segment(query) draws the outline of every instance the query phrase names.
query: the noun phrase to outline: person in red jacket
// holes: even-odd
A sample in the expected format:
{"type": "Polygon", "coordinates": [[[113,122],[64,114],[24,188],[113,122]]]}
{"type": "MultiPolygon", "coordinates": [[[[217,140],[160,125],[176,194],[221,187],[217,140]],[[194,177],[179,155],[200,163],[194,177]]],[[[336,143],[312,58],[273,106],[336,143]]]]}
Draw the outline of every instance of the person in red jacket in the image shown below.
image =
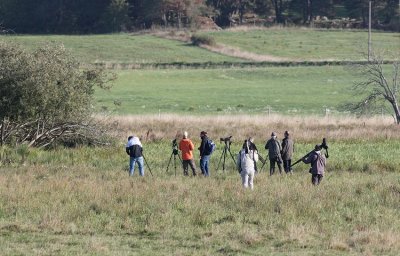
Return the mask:
{"type": "Polygon", "coordinates": [[[180,141],[179,146],[179,150],[181,150],[182,154],[182,163],[185,177],[186,176],[188,176],[188,168],[190,165],[191,171],[192,169],[193,176],[196,176],[196,168],[193,156],[193,152],[194,146],[193,142],[188,138],[188,133],[185,131],[183,135],[183,139],[180,141]]]}

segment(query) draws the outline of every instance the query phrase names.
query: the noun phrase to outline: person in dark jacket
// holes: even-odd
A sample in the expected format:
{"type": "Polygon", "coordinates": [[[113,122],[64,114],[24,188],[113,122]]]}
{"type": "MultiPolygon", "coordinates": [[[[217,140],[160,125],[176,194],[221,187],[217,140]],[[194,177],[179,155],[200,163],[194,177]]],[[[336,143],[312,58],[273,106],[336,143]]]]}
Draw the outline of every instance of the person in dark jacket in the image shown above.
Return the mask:
{"type": "Polygon", "coordinates": [[[281,145],[277,139],[275,132],[272,132],[271,137],[267,142],[265,146],[265,149],[269,151],[268,152],[270,163],[270,176],[274,174],[275,170],[275,163],[277,163],[279,170],[280,174],[282,174],[282,164],[281,149],[281,145]]]}
{"type": "Polygon", "coordinates": [[[208,139],[207,132],[205,131],[201,131],[200,136],[201,140],[201,144],[199,148],[198,148],[200,156],[200,168],[203,175],[207,177],[208,175],[209,177],[209,169],[208,167],[211,154],[210,156],[210,154],[206,152],[206,144],[208,139]]]}
{"type": "Polygon", "coordinates": [[[143,149],[142,145],[138,137],[132,136],[128,136],[128,141],[126,147],[126,153],[130,156],[129,169],[129,175],[133,177],[135,167],[135,163],[138,163],[139,173],[140,176],[144,176],[144,166],[143,149]]]}
{"type": "Polygon", "coordinates": [[[282,141],[282,149],[281,154],[283,162],[283,166],[285,171],[287,174],[292,174],[291,161],[293,155],[294,149],[294,143],[290,136],[289,132],[287,131],[286,130],[284,134],[285,138],[282,141]]]}
{"type": "Polygon", "coordinates": [[[321,153],[321,149],[322,149],[320,145],[316,145],[315,148],[308,157],[303,157],[302,161],[307,164],[311,164],[310,172],[312,176],[311,180],[313,185],[319,185],[322,180],[324,173],[326,163],[326,159],[325,155],[321,153]]]}

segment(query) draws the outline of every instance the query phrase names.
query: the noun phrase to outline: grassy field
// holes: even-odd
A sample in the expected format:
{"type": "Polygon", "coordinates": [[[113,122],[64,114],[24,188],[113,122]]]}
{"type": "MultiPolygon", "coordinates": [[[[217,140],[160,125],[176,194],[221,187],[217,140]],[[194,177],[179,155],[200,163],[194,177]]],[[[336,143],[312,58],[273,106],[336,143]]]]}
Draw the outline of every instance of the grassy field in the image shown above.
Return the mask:
{"type": "MultiPolygon", "coordinates": [[[[107,35],[72,36],[62,35],[46,35],[0,36],[0,40],[4,40],[17,42],[29,48],[36,47],[46,41],[62,42],[73,54],[83,62],[90,63],[98,62],[111,63],[171,63],[175,62],[184,63],[206,63],[239,62],[245,60],[214,53],[208,51],[181,41],[170,40],[151,35],[111,34],[107,35]]],[[[367,52],[367,39],[368,35],[366,31],[325,30],[278,28],[271,29],[235,31],[199,32],[210,35],[215,38],[216,42],[245,51],[262,55],[268,55],[296,60],[365,60],[362,54],[367,52]]],[[[384,56],[389,59],[400,55],[400,33],[373,32],[373,49],[379,52],[385,51],[384,56]]]]}
{"type": "Polygon", "coordinates": [[[110,34],[108,35],[84,35],[78,36],[56,35],[42,35],[0,36],[0,40],[12,41],[17,42],[28,48],[35,48],[46,42],[53,41],[51,42],[63,43],[68,50],[81,61],[87,63],[103,62],[120,63],[170,63],[177,62],[192,63],[213,62],[217,63],[222,62],[230,62],[243,61],[239,59],[210,52],[206,50],[191,45],[187,43],[178,41],[165,39],[149,35],[110,34]]]}
{"type": "Polygon", "coordinates": [[[329,108],[334,114],[338,105],[354,97],[348,89],[357,78],[351,71],[349,67],[333,66],[324,66],[322,67],[295,67],[281,68],[277,67],[244,69],[160,70],[146,70],[124,71],[118,72],[118,79],[111,91],[97,91],[95,98],[99,109],[113,110],[115,114],[126,114],[161,113],[213,114],[232,113],[236,114],[245,113],[266,113],[297,114],[325,114],[325,108],[329,108]],[[119,104],[115,107],[114,102],[119,104]]]}
{"type": "MultiPolygon", "coordinates": [[[[1,148],[1,155],[10,161],[0,166],[0,249],[4,255],[24,255],[28,254],[51,255],[152,255],[156,254],[195,255],[398,255],[400,251],[400,213],[398,204],[400,196],[400,159],[394,156],[400,155],[399,128],[384,121],[363,120],[364,125],[357,126],[359,120],[347,120],[346,125],[339,120],[309,119],[297,124],[295,160],[308,152],[316,142],[307,137],[307,133],[323,132],[329,126],[337,124],[342,133],[329,136],[329,154],[327,172],[321,185],[317,188],[311,185],[307,166],[303,164],[296,165],[292,176],[267,176],[266,168],[255,177],[255,191],[244,191],[231,159],[227,159],[227,171],[216,170],[223,149],[219,143],[211,161],[211,178],[183,177],[179,165],[176,177],[173,165],[165,172],[172,149],[168,138],[160,138],[150,141],[143,140],[145,155],[154,176],[146,169],[145,178],[133,177],[129,178],[127,172],[127,157],[124,151],[124,139],[109,147],[97,148],[84,147],[72,149],[60,148],[48,151],[35,149],[1,148]],[[370,132],[377,129],[382,130],[382,135],[370,132]],[[345,138],[342,134],[353,134],[352,138],[345,138]]],[[[216,132],[211,135],[215,139],[235,130],[231,152],[237,152],[241,144],[241,134],[245,134],[248,127],[242,126],[248,116],[234,121],[235,125],[224,126],[224,122],[217,117],[209,117],[216,132]],[[242,129],[231,128],[238,124],[242,129]]],[[[188,121],[179,117],[152,121],[153,132],[169,134],[178,126],[188,121]]],[[[141,119],[122,120],[118,127],[126,132],[137,127],[150,123],[151,119],[145,117],[141,119]]],[[[286,119],[256,119],[256,125],[263,123],[268,124],[268,129],[282,125],[286,119]]],[[[257,136],[256,141],[259,148],[263,148],[263,141],[257,136]]],[[[200,141],[193,134],[195,145],[200,141]]],[[[195,157],[198,165],[197,151],[195,157]]]]}
{"type": "MultiPolygon", "coordinates": [[[[367,46],[368,40],[368,31],[324,30],[300,29],[278,29],[248,30],[208,32],[203,34],[212,36],[216,42],[226,45],[236,47],[242,50],[263,55],[269,55],[279,57],[284,57],[296,60],[366,60],[363,56],[368,50],[367,46]]],[[[372,48],[378,52],[383,52],[384,57],[390,59],[400,55],[400,33],[373,32],[372,37],[372,48]]]]}
{"type": "MultiPolygon", "coordinates": [[[[356,118],[337,114],[337,106],[353,97],[347,89],[358,78],[348,66],[299,67],[256,68],[116,71],[119,79],[110,91],[95,91],[96,109],[112,115],[108,121],[111,135],[117,138],[113,144],[106,147],[57,148],[49,150],[28,148],[24,145],[13,148],[0,146],[0,250],[2,255],[371,255],[400,255],[400,249],[400,129],[388,115],[371,118],[356,118]],[[330,147],[326,176],[319,187],[312,187],[306,164],[295,165],[293,176],[267,176],[268,165],[255,177],[255,191],[243,190],[232,160],[228,157],[226,170],[222,172],[220,162],[223,145],[219,141],[220,137],[233,136],[232,153],[237,153],[245,137],[253,136],[262,156],[266,155],[264,144],[272,131],[276,131],[280,139],[286,129],[292,133],[296,142],[294,160],[303,156],[325,137],[330,147]],[[200,130],[206,130],[218,146],[211,160],[211,177],[183,177],[179,162],[176,174],[172,164],[166,169],[172,152],[171,140],[185,129],[198,147],[200,130]],[[146,165],[145,177],[127,177],[128,159],[124,149],[126,137],[133,134],[142,137],[145,155],[154,176],[146,165]]],[[[83,36],[1,36],[0,40],[14,40],[32,48],[44,40],[60,41],[84,62],[142,63],[163,62],[236,62],[241,60],[216,54],[179,42],[146,35],[135,36],[120,34],[83,36]]],[[[240,35],[248,37],[246,42],[239,40],[239,32],[223,31],[213,35],[218,42],[253,52],[296,59],[357,59],[367,32],[271,29],[263,31],[243,31],[240,35]]],[[[374,45],[398,52],[399,33],[373,33],[374,45]]],[[[196,150],[195,159],[198,167],[198,155],[196,150]]]]}

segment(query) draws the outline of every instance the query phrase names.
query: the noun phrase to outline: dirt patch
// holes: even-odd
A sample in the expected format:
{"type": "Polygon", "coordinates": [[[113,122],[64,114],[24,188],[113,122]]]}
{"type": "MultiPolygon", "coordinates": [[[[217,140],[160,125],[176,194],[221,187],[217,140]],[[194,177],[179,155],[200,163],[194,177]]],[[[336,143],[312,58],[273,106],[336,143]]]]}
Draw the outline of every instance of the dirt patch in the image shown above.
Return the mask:
{"type": "Polygon", "coordinates": [[[213,52],[229,56],[240,58],[257,62],[262,62],[266,61],[271,62],[294,61],[293,60],[289,58],[279,57],[268,55],[260,55],[255,53],[244,51],[238,48],[229,46],[222,44],[220,44],[216,43],[218,44],[212,46],[208,45],[201,45],[199,46],[203,48],[213,52]]]}

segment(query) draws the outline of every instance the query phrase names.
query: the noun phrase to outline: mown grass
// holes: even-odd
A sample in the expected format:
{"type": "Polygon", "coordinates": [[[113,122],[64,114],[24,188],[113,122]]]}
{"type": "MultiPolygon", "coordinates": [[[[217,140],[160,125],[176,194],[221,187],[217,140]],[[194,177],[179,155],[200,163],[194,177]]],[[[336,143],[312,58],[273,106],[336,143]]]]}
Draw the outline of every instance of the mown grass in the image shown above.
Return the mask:
{"type": "MultiPolygon", "coordinates": [[[[336,30],[325,30],[290,28],[274,28],[272,29],[246,30],[231,31],[227,30],[214,32],[203,32],[204,35],[208,35],[214,38],[216,42],[229,46],[233,46],[245,51],[262,55],[268,55],[278,57],[284,57],[296,60],[360,60],[365,59],[362,54],[367,52],[368,35],[368,31],[336,30]]],[[[382,52],[384,58],[391,59],[400,55],[400,33],[378,32],[372,32],[372,49],[377,52],[382,52]]]]}
{"type": "Polygon", "coordinates": [[[353,99],[352,93],[348,90],[354,81],[358,79],[350,67],[332,66],[324,66],[322,67],[277,67],[244,69],[182,70],[144,70],[122,71],[118,72],[118,80],[110,91],[97,91],[95,96],[98,110],[114,111],[113,114],[175,113],[199,114],[244,113],[316,114],[325,114],[325,109],[329,108],[333,114],[340,104],[353,99]]]}
{"type": "Polygon", "coordinates": [[[231,62],[242,61],[240,59],[213,53],[184,42],[165,39],[149,35],[111,34],[105,35],[81,35],[77,36],[57,35],[40,35],[0,36],[0,40],[10,41],[19,43],[28,48],[35,48],[47,42],[63,43],[68,50],[81,61],[85,63],[93,63],[97,62],[112,63],[164,63],[181,62],[185,63],[220,62],[231,62]]]}
{"type": "MultiPolygon", "coordinates": [[[[106,148],[93,148],[61,149],[48,151],[31,149],[23,165],[17,149],[7,149],[11,164],[0,166],[0,249],[4,255],[26,254],[95,255],[135,254],[222,255],[241,254],[308,255],[312,254],[335,255],[397,255],[400,251],[400,215],[398,204],[400,198],[399,159],[392,157],[400,154],[400,141],[361,142],[336,142],[331,144],[326,176],[319,188],[311,185],[307,166],[303,164],[296,166],[294,175],[269,177],[265,171],[256,175],[254,192],[241,189],[239,174],[233,169],[232,159],[227,159],[228,167],[225,172],[215,170],[221,153],[220,145],[212,157],[210,178],[194,177],[183,177],[180,167],[175,177],[173,168],[165,170],[171,152],[170,143],[165,141],[144,144],[146,157],[152,169],[154,177],[147,170],[144,179],[137,176],[129,178],[127,172],[127,157],[122,143],[106,148]]],[[[296,159],[309,151],[313,144],[299,142],[296,146],[296,159]]],[[[236,142],[232,146],[232,152],[237,152],[241,144],[236,142]]]]}
{"type": "MultiPolygon", "coordinates": [[[[181,41],[170,40],[147,34],[136,35],[122,34],[90,35],[69,36],[65,35],[14,35],[0,36],[0,40],[17,42],[29,48],[36,47],[48,41],[60,42],[78,58],[83,62],[88,63],[98,62],[127,64],[142,63],[204,63],[241,62],[243,59],[217,54],[181,41]]],[[[363,54],[367,52],[367,41],[368,35],[367,31],[341,30],[324,30],[293,28],[271,28],[273,29],[252,30],[254,29],[234,31],[229,30],[210,32],[200,32],[196,34],[209,36],[219,43],[251,53],[304,61],[311,60],[365,60],[363,54]]],[[[400,33],[373,32],[372,39],[372,46],[375,52],[382,52],[384,58],[390,60],[399,55],[400,51],[399,41],[400,33]]]]}

